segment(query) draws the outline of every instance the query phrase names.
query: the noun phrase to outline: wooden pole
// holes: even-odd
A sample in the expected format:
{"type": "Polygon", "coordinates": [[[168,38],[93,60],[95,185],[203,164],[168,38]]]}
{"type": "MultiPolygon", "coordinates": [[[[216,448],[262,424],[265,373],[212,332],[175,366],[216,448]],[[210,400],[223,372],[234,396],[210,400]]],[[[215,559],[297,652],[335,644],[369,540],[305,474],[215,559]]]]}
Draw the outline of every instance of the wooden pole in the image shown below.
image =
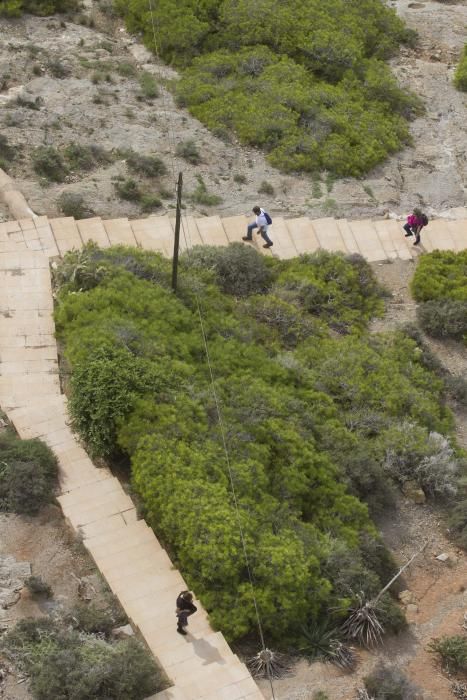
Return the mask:
{"type": "Polygon", "coordinates": [[[174,249],[173,254],[172,277],[172,288],[175,293],[177,289],[178,261],[179,251],[179,242],[180,232],[181,210],[182,184],[182,172],[179,172],[177,187],[176,221],[175,224],[174,249]]]}

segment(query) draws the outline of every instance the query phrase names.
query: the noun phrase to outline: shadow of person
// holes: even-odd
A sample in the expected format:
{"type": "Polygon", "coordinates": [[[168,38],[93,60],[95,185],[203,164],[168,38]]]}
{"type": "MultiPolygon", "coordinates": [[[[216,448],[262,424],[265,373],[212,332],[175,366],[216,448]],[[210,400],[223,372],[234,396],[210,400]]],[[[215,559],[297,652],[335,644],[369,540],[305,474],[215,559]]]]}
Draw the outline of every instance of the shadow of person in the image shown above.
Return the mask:
{"type": "Polygon", "coordinates": [[[203,665],[207,665],[213,663],[226,664],[226,660],[222,657],[218,649],[212,645],[204,639],[193,639],[192,642],[193,647],[197,656],[204,659],[203,665]]]}

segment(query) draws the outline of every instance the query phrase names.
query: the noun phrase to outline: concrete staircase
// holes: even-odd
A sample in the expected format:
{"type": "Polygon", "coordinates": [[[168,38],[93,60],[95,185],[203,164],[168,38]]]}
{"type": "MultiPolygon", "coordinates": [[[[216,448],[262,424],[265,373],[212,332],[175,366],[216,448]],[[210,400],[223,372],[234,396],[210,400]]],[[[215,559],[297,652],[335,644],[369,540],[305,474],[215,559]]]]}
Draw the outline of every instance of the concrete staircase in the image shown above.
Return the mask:
{"type": "MultiPolygon", "coordinates": [[[[0,223],[0,404],[22,438],[39,437],[54,450],[60,465],[60,504],[72,527],[83,536],[83,541],[120,602],[173,683],[173,687],[154,696],[154,700],[259,700],[263,697],[245,666],[232,652],[221,634],[212,630],[205,612],[198,602],[199,611],[190,621],[191,636],[183,637],[176,633],[174,611],[176,595],[187,586],[150,528],[137,515],[133,502],[108,470],[95,467],[69,427],[66,397],[61,393],[54,323],[49,260],[92,240],[102,247],[120,244],[136,246],[171,256],[173,241],[173,219],[164,216],[132,221],[121,219],[103,221],[99,218],[76,221],[72,218],[49,219],[40,217],[0,223]]],[[[289,220],[275,217],[271,232],[274,243],[273,252],[257,248],[264,254],[287,258],[320,249],[361,254],[370,261],[400,258],[407,260],[420,252],[404,237],[400,223],[393,221],[350,221],[325,218],[312,221],[302,217],[289,220]]],[[[222,245],[241,240],[247,221],[244,215],[224,218],[213,216],[200,219],[183,217],[182,248],[198,244],[222,245]]],[[[422,233],[424,250],[442,249],[461,250],[467,247],[467,224],[466,220],[432,222],[422,233]]],[[[254,245],[262,244],[262,238],[254,236],[254,245]]]]}
{"type": "MultiPolygon", "coordinates": [[[[331,217],[312,220],[302,217],[287,220],[276,216],[269,232],[275,246],[264,252],[261,237],[254,236],[253,245],[264,254],[286,259],[321,249],[346,253],[359,253],[370,262],[392,259],[408,260],[418,255],[422,251],[429,252],[435,249],[459,251],[467,248],[467,219],[454,220],[433,219],[422,232],[422,247],[413,247],[413,238],[404,238],[402,223],[392,219],[351,221],[343,219],[337,220],[331,217]]],[[[62,255],[73,248],[78,249],[91,239],[101,247],[122,244],[157,251],[168,257],[172,256],[174,219],[168,216],[156,216],[143,219],[130,221],[126,219],[102,220],[98,217],[77,221],[69,216],[50,220],[44,217],[1,223],[0,252],[17,252],[21,250],[41,251],[48,257],[62,255]]],[[[181,250],[196,245],[226,245],[231,242],[240,241],[246,230],[247,220],[244,215],[222,218],[214,216],[195,219],[191,216],[182,217],[181,250]]]]}

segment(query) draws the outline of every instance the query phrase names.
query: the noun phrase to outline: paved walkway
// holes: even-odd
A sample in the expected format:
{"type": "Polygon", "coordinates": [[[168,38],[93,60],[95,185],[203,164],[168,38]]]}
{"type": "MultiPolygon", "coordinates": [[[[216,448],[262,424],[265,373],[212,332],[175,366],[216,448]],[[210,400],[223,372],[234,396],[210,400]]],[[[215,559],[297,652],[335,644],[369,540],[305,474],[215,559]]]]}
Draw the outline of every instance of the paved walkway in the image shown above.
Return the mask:
{"type": "MultiPolygon", "coordinates": [[[[173,236],[173,220],[165,216],[132,221],[125,219],[102,221],[98,218],[76,221],[71,218],[48,219],[41,217],[0,224],[0,404],[22,438],[39,437],[54,450],[60,465],[60,505],[73,528],[82,534],[86,546],[134,625],[138,628],[175,686],[153,697],[158,700],[259,700],[263,697],[246,668],[232,652],[221,634],[213,632],[202,607],[190,623],[191,636],[184,638],[175,632],[174,602],[178,592],[187,586],[152,532],[143,520],[138,520],[132,501],[109,471],[94,466],[70,429],[67,420],[66,398],[61,392],[53,317],[53,302],[48,260],[93,240],[102,247],[119,244],[138,246],[171,256],[173,236]]],[[[390,220],[374,222],[336,220],[329,218],[312,221],[305,218],[287,220],[275,217],[272,232],[275,254],[284,259],[321,248],[361,254],[371,261],[399,258],[408,259],[419,253],[402,234],[400,223],[390,220]]],[[[214,216],[200,219],[183,218],[183,245],[207,244],[221,245],[240,240],[247,224],[244,216],[223,218],[214,216]]],[[[425,251],[435,248],[458,250],[467,248],[467,220],[451,221],[435,220],[422,232],[425,251]]],[[[254,246],[263,241],[255,236],[254,246]]]]}

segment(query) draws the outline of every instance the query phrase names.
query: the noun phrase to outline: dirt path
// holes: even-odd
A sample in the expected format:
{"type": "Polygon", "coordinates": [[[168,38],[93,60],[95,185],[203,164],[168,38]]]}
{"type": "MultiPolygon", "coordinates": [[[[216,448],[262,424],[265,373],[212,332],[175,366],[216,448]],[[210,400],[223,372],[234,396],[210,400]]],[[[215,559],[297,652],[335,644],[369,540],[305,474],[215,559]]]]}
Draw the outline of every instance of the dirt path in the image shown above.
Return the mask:
{"type": "MultiPolygon", "coordinates": [[[[30,157],[32,149],[43,144],[60,148],[73,141],[84,146],[97,143],[106,149],[131,147],[142,153],[153,152],[163,157],[170,172],[161,182],[163,189],[173,191],[174,173],[184,170],[187,213],[195,210],[188,197],[197,185],[196,175],[203,177],[209,192],[219,195],[223,201],[214,207],[199,205],[196,214],[236,214],[251,210],[260,195],[274,214],[322,216],[328,214],[353,218],[384,214],[385,209],[400,215],[419,203],[426,204],[429,211],[438,212],[466,204],[467,163],[464,146],[467,132],[465,96],[452,87],[453,70],[464,43],[467,20],[467,0],[451,2],[397,0],[391,3],[410,26],[420,31],[420,46],[403,48],[392,64],[402,86],[417,91],[426,102],[427,113],[412,124],[413,146],[391,158],[361,180],[348,178],[337,181],[329,192],[323,181],[320,197],[307,176],[283,176],[268,165],[260,152],[218,139],[182,109],[177,108],[163,83],[176,73],[158,64],[115,20],[99,11],[100,2],[89,0],[79,22],[94,21],[94,28],[56,18],[23,17],[18,20],[0,20],[0,110],[1,131],[19,152],[10,170],[35,211],[53,216],[58,213],[57,199],[63,191],[83,194],[87,206],[102,217],[140,216],[140,205],[116,197],[113,179],[130,175],[123,159],[87,172],[75,171],[63,183],[49,184],[33,172],[30,157]],[[142,99],[138,78],[145,69],[155,75],[160,85],[160,96],[152,100],[142,99]],[[174,155],[176,143],[194,139],[201,155],[201,164],[192,165],[174,155]],[[257,195],[264,181],[273,188],[273,194],[257,195]],[[136,75],[122,74],[129,67],[136,70],[136,75]]],[[[162,197],[163,205],[159,212],[171,211],[174,205],[171,195],[162,197]]],[[[151,193],[158,190],[157,183],[148,181],[143,184],[151,193]]]]}

